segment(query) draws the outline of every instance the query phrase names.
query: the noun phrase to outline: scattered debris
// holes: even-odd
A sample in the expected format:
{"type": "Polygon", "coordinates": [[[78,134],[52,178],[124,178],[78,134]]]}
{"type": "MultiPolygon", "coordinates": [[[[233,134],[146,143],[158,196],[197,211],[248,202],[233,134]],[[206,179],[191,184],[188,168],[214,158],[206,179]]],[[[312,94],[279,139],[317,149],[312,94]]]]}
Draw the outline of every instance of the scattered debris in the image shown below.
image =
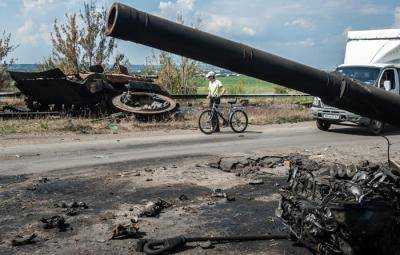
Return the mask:
{"type": "Polygon", "coordinates": [[[154,173],[155,171],[153,169],[147,168],[145,169],[144,170],[144,171],[150,173],[154,173]]]}
{"type": "Polygon", "coordinates": [[[172,206],[172,204],[160,198],[153,202],[153,201],[147,203],[142,211],[141,213],[140,211],[139,217],[157,217],[163,210],[172,206]]]}
{"type": "Polygon", "coordinates": [[[356,169],[355,173],[351,179],[347,174],[349,170],[345,167],[336,169],[334,176],[318,173],[313,166],[298,160],[293,162],[290,171],[289,185],[283,190],[281,202],[277,213],[289,227],[291,233],[298,241],[317,254],[399,254],[400,243],[398,241],[398,236],[400,232],[400,178],[392,173],[391,169],[384,165],[375,165],[365,162],[351,167],[351,172],[356,169]]]}
{"type": "Polygon", "coordinates": [[[217,162],[210,163],[209,165],[210,167],[219,169],[226,172],[231,172],[236,174],[236,176],[240,176],[245,177],[259,172],[263,168],[275,168],[279,166],[284,166],[285,159],[283,157],[269,156],[261,157],[239,156],[232,157],[224,157],[220,158],[217,162]]]}
{"type": "Polygon", "coordinates": [[[48,183],[50,181],[49,178],[45,177],[42,177],[38,179],[38,182],[41,183],[48,183]]]}
{"type": "Polygon", "coordinates": [[[84,202],[77,202],[75,201],[69,204],[65,203],[67,202],[62,202],[54,204],[54,207],[59,208],[64,208],[81,209],[87,209],[90,207],[84,202]]]}
{"type": "Polygon", "coordinates": [[[179,198],[180,201],[186,201],[190,199],[184,194],[182,194],[179,198]]]}
{"type": "Polygon", "coordinates": [[[51,229],[58,228],[60,232],[63,232],[67,230],[69,226],[70,225],[66,223],[64,217],[56,215],[50,218],[43,218],[39,221],[41,222],[40,226],[44,229],[51,229]]]}
{"type": "Polygon", "coordinates": [[[227,194],[221,189],[215,189],[212,194],[212,197],[219,198],[226,198],[227,196],[227,194]]]}
{"type": "Polygon", "coordinates": [[[81,210],[84,210],[89,208],[89,206],[84,202],[77,202],[75,201],[69,204],[62,202],[58,204],[57,203],[55,204],[54,205],[55,208],[63,208],[68,210],[65,210],[65,214],[68,216],[75,216],[79,214],[81,210]]]}
{"type": "Polygon", "coordinates": [[[263,185],[264,183],[265,182],[261,179],[257,179],[249,181],[249,185],[263,185]]]}
{"type": "Polygon", "coordinates": [[[36,243],[36,241],[34,240],[37,236],[34,232],[33,234],[23,237],[25,236],[19,236],[11,241],[11,245],[14,246],[20,246],[32,244],[36,243]]]}
{"type": "Polygon", "coordinates": [[[199,246],[203,249],[210,249],[214,248],[214,246],[211,241],[206,241],[208,242],[204,242],[200,243],[200,244],[199,246]]]}
{"type": "Polygon", "coordinates": [[[228,202],[232,202],[236,201],[236,198],[233,196],[229,194],[227,194],[226,199],[228,202]]]}
{"type": "Polygon", "coordinates": [[[112,237],[109,239],[116,239],[135,238],[140,238],[144,235],[143,234],[142,232],[139,232],[139,225],[137,220],[131,220],[131,223],[127,225],[124,225],[120,224],[113,229],[112,232],[112,237]]]}

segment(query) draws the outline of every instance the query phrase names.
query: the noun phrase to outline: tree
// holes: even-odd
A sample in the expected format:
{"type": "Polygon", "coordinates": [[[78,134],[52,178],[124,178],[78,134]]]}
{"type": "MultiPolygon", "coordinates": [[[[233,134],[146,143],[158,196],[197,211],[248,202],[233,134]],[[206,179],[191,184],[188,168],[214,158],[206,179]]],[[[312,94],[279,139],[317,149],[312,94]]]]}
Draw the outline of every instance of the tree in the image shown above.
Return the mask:
{"type": "Polygon", "coordinates": [[[180,85],[179,76],[179,72],[174,60],[171,54],[166,52],[160,52],[159,57],[159,61],[160,69],[158,75],[158,83],[159,83],[167,88],[171,93],[176,94],[180,94],[180,90],[179,83],[180,85]]]}
{"type": "Polygon", "coordinates": [[[51,62],[51,61],[60,67],[65,73],[70,74],[77,74],[81,71],[81,66],[79,61],[81,53],[81,49],[80,44],[79,29],[77,21],[77,14],[66,14],[66,18],[67,20],[66,24],[59,24],[57,18],[55,21],[53,27],[54,31],[51,35],[51,37],[53,48],[53,54],[52,58],[47,61],[51,62]]]}
{"type": "Polygon", "coordinates": [[[11,34],[6,32],[7,31],[3,31],[3,32],[0,36],[0,90],[1,90],[8,86],[10,81],[10,77],[8,75],[6,70],[7,66],[14,63],[16,59],[8,59],[10,55],[18,46],[16,46],[11,43],[11,34]]]}
{"type": "Polygon", "coordinates": [[[107,37],[105,33],[106,27],[106,22],[107,14],[106,10],[103,5],[100,11],[97,11],[95,1],[88,2],[90,3],[85,2],[83,11],[80,12],[80,18],[83,23],[83,29],[80,35],[80,45],[82,46],[83,54],[81,62],[85,69],[86,69],[93,65],[102,64],[108,60],[112,56],[115,45],[115,40],[107,37]]]}
{"type": "Polygon", "coordinates": [[[53,31],[51,34],[51,39],[53,48],[51,56],[47,58],[42,62],[41,69],[53,67],[58,67],[68,74],[75,75],[83,71],[88,71],[89,67],[95,65],[103,65],[107,64],[113,54],[113,52],[116,47],[114,39],[106,37],[104,32],[106,27],[106,11],[104,7],[98,10],[94,0],[89,2],[84,2],[83,10],[78,13],[66,14],[66,20],[64,24],[60,24],[57,18],[54,22],[53,31]]]}
{"type": "MultiPolygon", "coordinates": [[[[197,89],[195,82],[196,76],[199,72],[198,62],[185,57],[180,57],[179,61],[175,61],[175,59],[172,54],[165,52],[161,52],[158,57],[159,61],[160,69],[158,76],[158,83],[167,87],[170,92],[177,94],[192,94],[196,93],[197,89]]],[[[198,29],[201,27],[202,20],[199,16],[192,25],[193,28],[198,29]]],[[[185,24],[184,18],[182,13],[178,11],[177,18],[177,22],[183,25],[185,24]]]]}

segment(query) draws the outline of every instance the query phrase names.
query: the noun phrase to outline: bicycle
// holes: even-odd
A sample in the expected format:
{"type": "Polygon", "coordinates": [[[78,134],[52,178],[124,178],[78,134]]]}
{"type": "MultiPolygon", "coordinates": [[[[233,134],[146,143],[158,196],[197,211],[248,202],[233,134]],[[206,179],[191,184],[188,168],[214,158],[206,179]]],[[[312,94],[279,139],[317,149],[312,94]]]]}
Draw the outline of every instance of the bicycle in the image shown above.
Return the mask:
{"type": "Polygon", "coordinates": [[[235,133],[241,133],[245,132],[248,126],[248,114],[244,111],[244,107],[239,106],[235,106],[237,103],[237,99],[233,101],[228,101],[229,106],[228,118],[225,118],[220,111],[215,103],[213,105],[211,109],[206,110],[202,112],[199,118],[198,125],[199,123],[199,129],[205,134],[209,135],[215,132],[215,128],[212,124],[214,115],[215,113],[217,116],[217,120],[222,119],[224,128],[228,125],[228,124],[235,133]]]}

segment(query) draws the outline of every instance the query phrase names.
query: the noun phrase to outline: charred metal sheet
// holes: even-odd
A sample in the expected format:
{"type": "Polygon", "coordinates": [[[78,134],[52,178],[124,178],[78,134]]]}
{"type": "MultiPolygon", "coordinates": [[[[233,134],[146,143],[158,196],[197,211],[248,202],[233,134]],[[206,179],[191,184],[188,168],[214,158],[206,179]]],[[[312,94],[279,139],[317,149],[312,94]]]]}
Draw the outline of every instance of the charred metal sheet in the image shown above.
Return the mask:
{"type": "Polygon", "coordinates": [[[276,84],[300,91],[304,93],[319,97],[326,103],[332,106],[359,114],[363,116],[382,121],[400,127],[400,120],[397,113],[400,108],[400,96],[372,86],[364,86],[358,82],[337,74],[331,74],[254,48],[179,24],[135,9],[116,2],[109,11],[107,26],[107,34],[112,37],[138,43],[187,57],[276,84]]]}

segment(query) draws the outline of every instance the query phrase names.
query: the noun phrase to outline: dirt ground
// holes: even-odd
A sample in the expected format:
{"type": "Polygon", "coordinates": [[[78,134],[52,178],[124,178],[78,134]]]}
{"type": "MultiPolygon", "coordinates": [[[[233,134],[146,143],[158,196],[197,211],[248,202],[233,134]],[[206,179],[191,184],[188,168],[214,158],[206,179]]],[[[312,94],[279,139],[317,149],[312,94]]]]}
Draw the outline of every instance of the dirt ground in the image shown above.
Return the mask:
{"type": "MultiPolygon", "coordinates": [[[[220,153],[212,156],[197,157],[185,156],[167,160],[155,160],[144,165],[137,165],[130,163],[84,167],[31,174],[0,176],[0,254],[140,254],[135,251],[136,240],[132,238],[117,240],[110,240],[113,228],[119,224],[129,224],[132,219],[136,219],[138,214],[148,202],[160,198],[172,204],[169,208],[164,209],[158,217],[150,218],[138,218],[140,231],[146,234],[143,238],[165,238],[180,235],[196,236],[200,235],[231,235],[278,234],[287,230],[275,215],[279,199],[279,189],[285,185],[288,169],[285,164],[279,164],[271,168],[267,166],[256,169],[256,174],[241,174],[237,171],[227,172],[212,166],[220,160],[220,153]],[[39,219],[51,217],[57,215],[63,216],[67,224],[66,229],[44,229],[39,219]],[[33,244],[15,247],[10,244],[18,235],[26,236],[34,233],[37,235],[33,244]],[[69,209],[62,206],[63,202],[68,205],[74,202],[84,202],[88,208],[77,208],[71,216],[69,209]],[[221,189],[235,200],[213,196],[215,189],[221,189]],[[263,180],[262,184],[250,185],[255,180],[263,180]]],[[[336,161],[346,164],[356,163],[361,159],[367,159],[381,161],[386,157],[383,143],[374,141],[367,146],[361,142],[351,147],[347,143],[340,144],[309,146],[302,148],[280,148],[261,151],[238,158],[258,158],[268,156],[286,156],[290,154],[310,155],[313,160],[323,163],[336,161]]],[[[254,242],[216,245],[211,249],[203,249],[194,243],[179,254],[310,254],[307,250],[288,241],[264,241],[254,242]]]]}

